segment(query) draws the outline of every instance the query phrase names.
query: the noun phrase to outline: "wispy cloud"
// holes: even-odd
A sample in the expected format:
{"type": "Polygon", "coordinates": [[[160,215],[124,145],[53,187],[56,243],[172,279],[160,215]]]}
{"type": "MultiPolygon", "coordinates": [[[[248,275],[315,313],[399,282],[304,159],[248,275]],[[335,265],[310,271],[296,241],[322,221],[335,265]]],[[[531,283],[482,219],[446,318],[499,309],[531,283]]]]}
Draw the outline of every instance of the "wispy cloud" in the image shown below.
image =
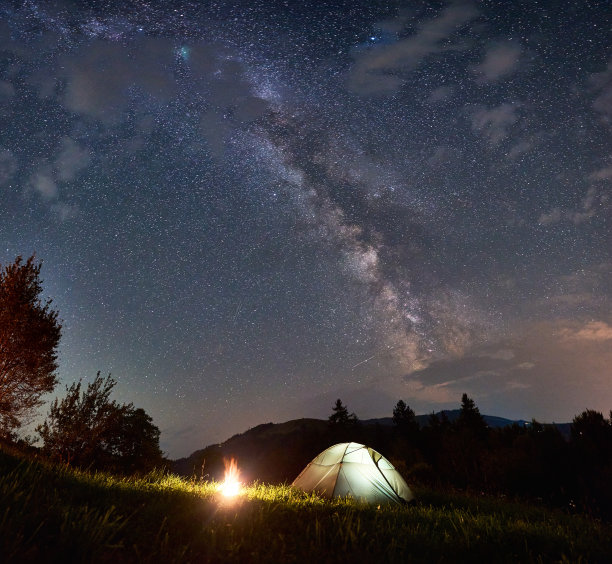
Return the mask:
{"type": "Polygon", "coordinates": [[[512,41],[492,43],[487,49],[483,61],[477,65],[473,65],[470,69],[475,74],[477,82],[482,83],[488,83],[497,81],[514,73],[518,68],[522,50],[520,44],[512,41]]]}
{"type": "Polygon", "coordinates": [[[58,187],[53,176],[53,172],[50,166],[45,166],[30,176],[29,184],[44,200],[54,200],[58,195],[58,187]]]}
{"type": "Polygon", "coordinates": [[[574,209],[563,209],[556,207],[549,211],[540,215],[538,222],[542,225],[549,225],[557,223],[564,220],[579,225],[591,219],[597,215],[598,210],[601,205],[607,203],[609,199],[608,195],[599,191],[597,187],[591,186],[587,191],[581,202],[579,207],[574,209]]]}
{"type": "Polygon", "coordinates": [[[7,103],[15,94],[15,89],[12,83],[8,82],[9,81],[0,80],[0,103],[7,103]]]}
{"type": "Polygon", "coordinates": [[[17,160],[13,153],[8,149],[4,149],[0,148],[0,187],[5,186],[10,181],[17,169],[17,160]]]}
{"type": "Polygon", "coordinates": [[[426,101],[431,104],[435,104],[443,102],[450,99],[453,95],[457,87],[450,85],[445,85],[437,88],[432,91],[429,95],[426,101]]]}
{"type": "Polygon", "coordinates": [[[612,341],[612,325],[609,324],[603,321],[590,321],[583,325],[565,328],[560,331],[561,338],[567,341],[590,341],[597,342],[612,341]]]}
{"type": "Polygon", "coordinates": [[[612,165],[609,165],[595,171],[589,176],[589,179],[597,181],[612,180],[612,165]]]}
{"type": "Polygon", "coordinates": [[[90,154],[89,150],[68,136],[64,136],[60,140],[55,152],[55,156],[48,160],[38,164],[29,178],[25,188],[26,192],[33,190],[42,200],[48,204],[50,209],[61,222],[65,221],[74,217],[78,214],[78,206],[66,201],[62,198],[61,189],[62,185],[74,181],[90,165],[90,154]]]}
{"type": "Polygon", "coordinates": [[[375,46],[366,51],[361,51],[354,54],[355,61],[350,73],[348,83],[349,89],[359,94],[365,95],[388,94],[397,91],[404,84],[403,74],[418,67],[420,63],[433,54],[463,48],[458,44],[449,44],[447,40],[464,26],[477,17],[478,11],[473,5],[466,3],[454,3],[444,8],[438,16],[425,21],[418,26],[415,34],[401,39],[391,44],[375,46]]]}
{"type": "Polygon", "coordinates": [[[603,121],[609,125],[612,125],[612,60],[610,60],[605,70],[598,73],[593,73],[590,77],[590,83],[595,96],[593,103],[593,108],[600,113],[603,121]]]}
{"type": "Polygon", "coordinates": [[[555,207],[548,211],[541,214],[538,221],[541,225],[551,225],[564,221],[568,221],[578,225],[583,223],[608,211],[612,208],[612,198],[610,192],[610,181],[612,181],[612,166],[605,165],[590,174],[587,178],[590,182],[589,186],[579,205],[575,208],[567,208],[555,207]]]}
{"type": "Polygon", "coordinates": [[[55,168],[57,172],[58,180],[65,182],[70,181],[75,179],[79,173],[87,167],[90,161],[90,155],[88,149],[80,145],[68,136],[61,139],[59,152],[55,160],[55,168]]]}
{"type": "Polygon", "coordinates": [[[163,102],[171,98],[176,90],[176,85],[170,69],[173,58],[173,47],[170,42],[159,38],[134,43],[129,48],[121,44],[104,41],[96,41],[84,47],[77,53],[66,56],[60,61],[66,83],[62,101],[66,108],[74,113],[88,115],[109,124],[118,120],[127,107],[130,99],[130,88],[136,87],[150,95],[152,100],[163,102]]]}
{"type": "Polygon", "coordinates": [[[407,400],[413,404],[425,407],[429,405],[439,408],[441,402],[458,403],[461,393],[466,392],[476,398],[482,411],[510,416],[551,420],[569,419],[587,407],[595,409],[609,409],[612,393],[609,383],[612,378],[612,348],[608,345],[612,339],[612,327],[607,320],[587,321],[561,321],[522,326],[518,335],[474,347],[461,358],[434,361],[429,366],[406,377],[406,389],[411,395],[407,400]],[[495,355],[496,350],[512,351],[512,355],[495,355]],[[541,402],[542,397],[548,398],[547,402],[541,402]]]}
{"type": "Polygon", "coordinates": [[[501,105],[490,108],[479,106],[471,109],[470,115],[472,130],[484,137],[491,145],[495,146],[500,144],[504,139],[508,137],[511,126],[517,122],[519,118],[518,111],[520,105],[517,103],[502,103],[501,105]]]}

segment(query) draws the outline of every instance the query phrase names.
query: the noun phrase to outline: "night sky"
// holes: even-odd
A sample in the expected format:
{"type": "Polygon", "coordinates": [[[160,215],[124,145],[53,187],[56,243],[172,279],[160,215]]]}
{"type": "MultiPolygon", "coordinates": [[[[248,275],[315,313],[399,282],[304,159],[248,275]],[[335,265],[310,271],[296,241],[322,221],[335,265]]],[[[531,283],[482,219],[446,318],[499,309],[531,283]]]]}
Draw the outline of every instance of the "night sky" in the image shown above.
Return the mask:
{"type": "Polygon", "coordinates": [[[115,399],[145,408],[162,431],[161,448],[173,459],[262,423],[302,417],[327,417],[338,396],[361,418],[389,416],[400,397],[418,413],[457,407],[466,391],[484,414],[564,422],[588,407],[608,413],[612,405],[612,44],[609,2],[509,1],[438,2],[337,0],[190,2],[41,2],[0,0],[0,264],[34,253],[43,261],[44,288],[63,318],[58,394],[80,377],[91,381],[98,370],[117,379],[115,399]]]}

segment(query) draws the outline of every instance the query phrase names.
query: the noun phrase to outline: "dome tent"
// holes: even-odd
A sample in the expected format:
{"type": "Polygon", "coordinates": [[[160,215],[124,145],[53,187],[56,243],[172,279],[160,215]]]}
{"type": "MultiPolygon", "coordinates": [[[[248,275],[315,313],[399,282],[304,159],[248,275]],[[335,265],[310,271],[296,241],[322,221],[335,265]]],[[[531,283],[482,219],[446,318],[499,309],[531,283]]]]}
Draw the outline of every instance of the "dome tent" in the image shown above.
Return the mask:
{"type": "Polygon", "coordinates": [[[339,443],[322,452],[310,462],[291,485],[307,492],[315,491],[328,498],[349,496],[371,503],[401,503],[410,501],[414,497],[409,487],[399,473],[387,459],[375,450],[359,443],[339,443]]]}

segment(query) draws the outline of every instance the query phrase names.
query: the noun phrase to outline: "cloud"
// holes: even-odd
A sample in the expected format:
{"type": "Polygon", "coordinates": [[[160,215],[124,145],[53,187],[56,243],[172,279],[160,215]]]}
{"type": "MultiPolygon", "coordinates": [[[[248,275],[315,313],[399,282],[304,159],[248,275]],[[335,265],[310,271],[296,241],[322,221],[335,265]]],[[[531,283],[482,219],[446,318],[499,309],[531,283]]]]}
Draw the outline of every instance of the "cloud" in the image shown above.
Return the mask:
{"type": "Polygon", "coordinates": [[[434,361],[425,368],[412,373],[405,378],[406,390],[412,395],[404,399],[424,410],[429,405],[438,410],[445,403],[458,404],[461,394],[465,392],[474,397],[484,413],[527,419],[534,417],[546,421],[567,421],[586,408],[607,411],[612,403],[612,389],[609,384],[612,379],[612,325],[607,321],[560,321],[526,325],[517,330],[515,336],[475,346],[461,358],[434,361]],[[512,358],[496,356],[495,350],[513,351],[512,358]]]}
{"type": "Polygon", "coordinates": [[[595,96],[593,103],[593,108],[602,115],[602,122],[612,125],[612,58],[608,63],[605,70],[599,73],[591,74],[589,81],[595,96]]]}
{"type": "Polygon", "coordinates": [[[592,321],[581,326],[564,328],[560,333],[562,338],[567,341],[586,341],[603,342],[612,340],[612,325],[602,321],[592,321]]]}
{"type": "Polygon", "coordinates": [[[429,95],[426,101],[431,104],[436,104],[444,101],[449,99],[454,93],[457,87],[446,85],[445,86],[441,86],[433,90],[429,95]]]}
{"type": "Polygon", "coordinates": [[[58,187],[53,177],[53,173],[50,167],[47,166],[36,172],[30,177],[29,184],[44,200],[51,200],[57,198],[58,194],[58,187]]]}
{"type": "Polygon", "coordinates": [[[489,46],[486,52],[484,60],[479,65],[473,65],[470,69],[476,76],[477,83],[487,83],[494,82],[513,73],[517,69],[521,55],[521,46],[517,43],[510,41],[500,43],[496,43],[489,46]]]}
{"type": "Polygon", "coordinates": [[[454,3],[444,8],[439,15],[420,24],[414,35],[400,39],[394,43],[377,45],[367,50],[354,53],[355,62],[349,74],[348,83],[349,89],[357,94],[366,95],[386,94],[393,93],[400,89],[404,82],[403,74],[418,67],[420,63],[432,54],[462,48],[456,45],[449,45],[447,41],[456,32],[478,15],[476,8],[470,4],[454,3]]]}
{"type": "Polygon", "coordinates": [[[537,222],[542,225],[549,225],[557,223],[564,218],[564,213],[559,207],[555,207],[548,212],[546,212],[541,214],[537,222]]]}
{"type": "Polygon", "coordinates": [[[78,145],[75,141],[68,137],[63,137],[61,141],[60,151],[55,160],[55,168],[57,172],[57,176],[60,181],[69,181],[74,180],[78,173],[88,166],[90,159],[89,150],[78,145]]]}
{"type": "Polygon", "coordinates": [[[461,161],[462,153],[458,147],[442,146],[435,147],[432,155],[427,158],[426,162],[430,167],[446,169],[449,166],[461,161]]]}
{"type": "Polygon", "coordinates": [[[595,181],[601,181],[612,180],[612,165],[606,166],[598,170],[593,172],[588,178],[595,181]]]}
{"type": "Polygon", "coordinates": [[[502,103],[501,105],[491,108],[486,108],[482,106],[478,106],[472,109],[470,117],[471,119],[472,130],[478,133],[486,139],[490,144],[495,146],[500,144],[509,134],[509,128],[518,121],[519,117],[517,114],[519,104],[511,103],[502,103]]]}
{"type": "Polygon", "coordinates": [[[601,312],[610,310],[610,298],[612,287],[612,263],[603,262],[585,266],[568,274],[551,278],[544,290],[544,296],[532,305],[547,315],[554,315],[562,317],[572,317],[578,314],[585,315],[600,316],[601,312]]]}
{"type": "Polygon", "coordinates": [[[551,225],[565,220],[577,225],[579,225],[595,217],[602,211],[610,208],[611,200],[608,191],[604,190],[594,185],[589,187],[579,206],[574,209],[563,209],[556,207],[549,211],[541,214],[537,222],[542,225],[551,225]]]}
{"type": "Polygon", "coordinates": [[[175,80],[170,69],[173,61],[173,46],[169,41],[159,38],[152,38],[132,44],[128,47],[120,44],[103,41],[95,41],[80,49],[77,53],[64,57],[60,64],[66,84],[62,97],[62,101],[66,108],[73,112],[89,116],[107,123],[112,123],[118,120],[127,107],[130,100],[130,88],[139,88],[153,99],[163,103],[171,98],[176,90],[175,80]]]}
{"type": "Polygon", "coordinates": [[[529,140],[521,140],[512,147],[510,149],[507,154],[508,159],[515,159],[531,150],[534,146],[533,142],[529,140]]]}
{"type": "Polygon", "coordinates": [[[73,218],[77,216],[79,212],[78,206],[71,205],[64,203],[60,202],[56,202],[51,205],[51,210],[56,216],[59,221],[63,222],[73,218]]]}
{"type": "Polygon", "coordinates": [[[14,155],[10,150],[0,148],[0,187],[7,185],[13,176],[17,169],[17,160],[14,155]]]}
{"type": "Polygon", "coordinates": [[[69,137],[65,136],[60,139],[55,158],[51,164],[42,162],[28,180],[26,190],[34,190],[48,205],[51,211],[59,221],[64,222],[77,216],[79,212],[79,207],[60,199],[60,184],[75,180],[80,172],[86,168],[90,161],[90,154],[88,149],[81,146],[69,137]]]}
{"type": "Polygon", "coordinates": [[[514,359],[515,355],[514,351],[507,349],[498,349],[500,350],[488,351],[483,351],[481,354],[482,357],[489,358],[497,360],[501,360],[508,361],[514,359]]]}
{"type": "Polygon", "coordinates": [[[15,94],[15,89],[11,82],[0,80],[0,103],[4,102],[8,102],[15,94]]]}

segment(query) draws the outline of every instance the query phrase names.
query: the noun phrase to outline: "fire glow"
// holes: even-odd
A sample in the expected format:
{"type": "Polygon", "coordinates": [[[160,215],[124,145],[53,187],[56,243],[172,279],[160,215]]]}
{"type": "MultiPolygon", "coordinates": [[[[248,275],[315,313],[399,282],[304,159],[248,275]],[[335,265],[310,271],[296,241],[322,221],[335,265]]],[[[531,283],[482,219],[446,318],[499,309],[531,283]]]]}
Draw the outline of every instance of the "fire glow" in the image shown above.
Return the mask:
{"type": "Polygon", "coordinates": [[[233,497],[239,494],[241,491],[240,472],[237,465],[237,462],[233,457],[230,461],[224,460],[225,468],[225,473],[224,482],[221,484],[219,489],[222,495],[226,497],[233,497]]]}

